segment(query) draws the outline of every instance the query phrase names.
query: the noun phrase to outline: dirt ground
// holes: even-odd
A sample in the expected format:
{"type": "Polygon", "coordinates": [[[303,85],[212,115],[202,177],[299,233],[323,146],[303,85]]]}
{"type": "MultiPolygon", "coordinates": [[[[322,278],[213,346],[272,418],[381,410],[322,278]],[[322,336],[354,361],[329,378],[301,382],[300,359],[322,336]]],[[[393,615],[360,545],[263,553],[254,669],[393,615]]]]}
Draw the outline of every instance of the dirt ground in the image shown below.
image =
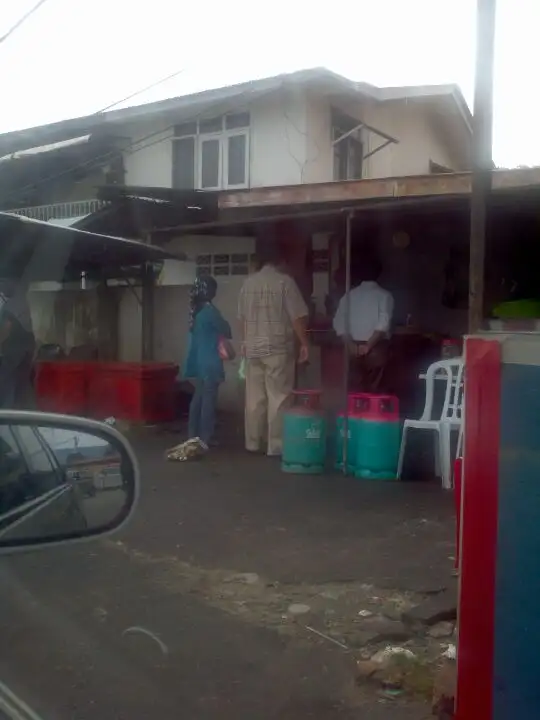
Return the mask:
{"type": "Polygon", "coordinates": [[[442,491],[436,482],[372,483],[342,478],[338,473],[322,476],[293,476],[282,473],[277,460],[245,455],[236,444],[229,442],[199,463],[162,464],[156,474],[156,457],[174,442],[174,433],[144,433],[134,441],[141,458],[145,499],[145,514],[140,514],[125,538],[111,542],[115,550],[145,567],[163,588],[173,593],[185,593],[247,624],[265,628],[299,643],[332,648],[350,658],[351,698],[367,697],[391,704],[422,701],[422,712],[428,713],[432,686],[432,674],[445,650],[455,642],[454,618],[456,590],[454,571],[454,524],[452,496],[442,491]],[[388,646],[408,649],[423,669],[408,685],[386,697],[380,685],[355,681],[355,666],[388,646]],[[427,604],[443,610],[419,621],[414,610],[427,604]]]}

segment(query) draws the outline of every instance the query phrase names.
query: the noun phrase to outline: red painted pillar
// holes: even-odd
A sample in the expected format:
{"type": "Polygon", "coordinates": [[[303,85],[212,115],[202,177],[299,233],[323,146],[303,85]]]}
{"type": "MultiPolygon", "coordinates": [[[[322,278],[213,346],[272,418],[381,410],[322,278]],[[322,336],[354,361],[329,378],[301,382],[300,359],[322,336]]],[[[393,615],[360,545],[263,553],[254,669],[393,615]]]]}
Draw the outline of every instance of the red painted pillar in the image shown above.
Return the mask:
{"type": "Polygon", "coordinates": [[[468,337],[465,344],[465,448],[462,490],[460,580],[459,597],[456,720],[493,720],[494,629],[498,512],[498,487],[500,432],[501,349],[499,341],[468,337]]]}

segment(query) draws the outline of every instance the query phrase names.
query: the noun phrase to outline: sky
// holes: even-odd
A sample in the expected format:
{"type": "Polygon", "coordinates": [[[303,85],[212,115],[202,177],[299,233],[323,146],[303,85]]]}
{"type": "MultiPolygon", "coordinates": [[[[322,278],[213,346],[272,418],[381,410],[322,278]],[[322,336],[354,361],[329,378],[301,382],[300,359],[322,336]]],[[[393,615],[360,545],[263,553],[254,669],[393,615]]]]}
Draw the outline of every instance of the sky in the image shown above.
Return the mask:
{"type": "MultiPolygon", "coordinates": [[[[117,107],[138,104],[309,67],[325,66],[352,79],[384,86],[457,82],[472,107],[474,79],[476,0],[342,0],[339,4],[315,3],[311,0],[275,0],[271,3],[239,0],[230,3],[208,0],[202,4],[154,0],[149,3],[130,0],[49,0],[5,42],[0,44],[0,85],[5,99],[1,104],[0,133],[93,113],[180,69],[181,75],[117,107]]],[[[540,112],[533,51],[540,29],[540,0],[497,0],[497,22],[494,109],[494,159],[498,166],[540,165],[540,112]]],[[[0,5],[0,35],[7,31],[36,0],[1,0],[0,5]]]]}

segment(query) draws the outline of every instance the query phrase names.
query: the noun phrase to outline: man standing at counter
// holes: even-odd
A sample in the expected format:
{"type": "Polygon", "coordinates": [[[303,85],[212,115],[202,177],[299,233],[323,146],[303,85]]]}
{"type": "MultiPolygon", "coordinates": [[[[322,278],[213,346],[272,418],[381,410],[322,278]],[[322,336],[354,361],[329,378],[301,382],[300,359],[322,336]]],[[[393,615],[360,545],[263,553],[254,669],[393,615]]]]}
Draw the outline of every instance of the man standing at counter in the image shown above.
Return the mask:
{"type": "Polygon", "coordinates": [[[248,451],[256,452],[262,450],[265,444],[268,456],[281,456],[282,438],[282,414],[287,405],[294,387],[295,371],[295,337],[299,345],[298,363],[308,362],[309,353],[306,329],[308,310],[296,282],[281,266],[277,243],[268,243],[257,253],[260,269],[248,277],[242,288],[239,299],[239,317],[243,334],[242,351],[246,364],[245,446],[248,451]]]}
{"type": "MultiPolygon", "coordinates": [[[[391,293],[381,287],[377,282],[382,270],[380,261],[373,255],[365,255],[358,258],[351,270],[353,288],[350,292],[350,340],[348,350],[351,356],[350,369],[351,388],[358,392],[379,393],[388,356],[388,350],[394,303],[391,293]]],[[[346,334],[345,321],[346,296],[340,300],[332,325],[337,335],[343,338],[346,334]]]]}

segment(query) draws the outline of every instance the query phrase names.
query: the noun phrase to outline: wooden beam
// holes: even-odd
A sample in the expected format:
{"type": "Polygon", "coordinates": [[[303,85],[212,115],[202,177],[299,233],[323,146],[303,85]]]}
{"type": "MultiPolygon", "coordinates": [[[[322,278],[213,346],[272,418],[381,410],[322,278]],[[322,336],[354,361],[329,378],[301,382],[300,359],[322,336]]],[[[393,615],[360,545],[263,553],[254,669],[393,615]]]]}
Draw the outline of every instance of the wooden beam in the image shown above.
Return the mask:
{"type": "MultiPolygon", "coordinates": [[[[343,203],[373,199],[460,195],[470,194],[472,187],[472,174],[468,172],[389,178],[336,182],[274,187],[266,187],[219,193],[219,210],[239,209],[291,205],[307,205],[332,202],[343,203]]],[[[540,188],[540,168],[530,168],[492,171],[492,186],[494,190],[540,188]]]]}

